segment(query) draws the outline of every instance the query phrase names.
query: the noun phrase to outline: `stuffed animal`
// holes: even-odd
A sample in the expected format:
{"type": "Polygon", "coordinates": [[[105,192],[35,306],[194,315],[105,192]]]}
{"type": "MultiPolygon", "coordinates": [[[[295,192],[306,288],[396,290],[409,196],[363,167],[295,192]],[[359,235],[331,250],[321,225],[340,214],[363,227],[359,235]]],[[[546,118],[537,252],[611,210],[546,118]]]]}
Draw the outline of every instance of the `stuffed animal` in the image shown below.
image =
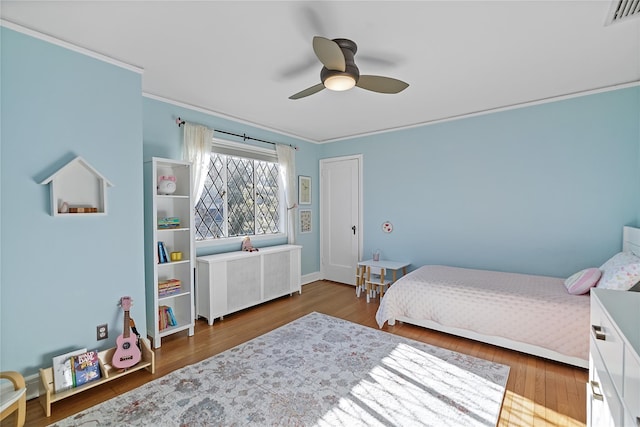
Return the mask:
{"type": "Polygon", "coordinates": [[[242,251],[246,251],[251,252],[258,251],[258,248],[255,248],[253,247],[249,236],[248,236],[243,239],[242,247],[242,251]]]}
{"type": "Polygon", "coordinates": [[[164,175],[158,177],[158,187],[157,185],[158,194],[165,195],[173,194],[176,190],[176,176],[168,176],[164,175]]]}

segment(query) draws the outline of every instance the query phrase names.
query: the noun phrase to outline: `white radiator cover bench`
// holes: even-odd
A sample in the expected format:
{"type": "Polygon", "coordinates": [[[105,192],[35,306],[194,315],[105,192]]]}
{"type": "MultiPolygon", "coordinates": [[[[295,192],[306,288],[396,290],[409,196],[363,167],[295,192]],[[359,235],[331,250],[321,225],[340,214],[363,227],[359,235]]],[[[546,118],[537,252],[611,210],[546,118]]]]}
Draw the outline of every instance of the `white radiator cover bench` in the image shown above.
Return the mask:
{"type": "Polygon", "coordinates": [[[301,293],[301,245],[280,245],[260,249],[256,252],[246,252],[240,251],[197,257],[196,310],[196,316],[206,318],[209,325],[213,325],[214,319],[288,294],[301,293]]]}

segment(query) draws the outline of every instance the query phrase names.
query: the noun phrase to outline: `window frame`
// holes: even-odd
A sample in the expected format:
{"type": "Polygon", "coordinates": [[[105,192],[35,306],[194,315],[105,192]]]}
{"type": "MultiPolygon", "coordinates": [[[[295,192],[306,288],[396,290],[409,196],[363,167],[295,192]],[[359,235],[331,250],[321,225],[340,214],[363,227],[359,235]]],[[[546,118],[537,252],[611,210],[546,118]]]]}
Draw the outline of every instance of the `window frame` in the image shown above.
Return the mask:
{"type": "MultiPolygon", "coordinates": [[[[195,239],[195,229],[194,232],[194,240],[196,249],[236,245],[240,246],[244,238],[249,236],[253,244],[268,241],[272,241],[278,239],[287,239],[288,221],[287,214],[284,187],[281,174],[278,174],[278,196],[280,212],[280,228],[281,232],[270,234],[255,234],[199,240],[195,239]]],[[[269,149],[252,145],[248,143],[241,143],[215,138],[213,138],[211,146],[211,153],[233,156],[252,160],[276,162],[280,168],[275,149],[269,149]]],[[[195,205],[200,201],[195,201],[193,208],[195,211],[195,205]]],[[[225,194],[225,204],[227,203],[225,194]]],[[[225,229],[227,228],[227,224],[225,224],[225,229]]]]}

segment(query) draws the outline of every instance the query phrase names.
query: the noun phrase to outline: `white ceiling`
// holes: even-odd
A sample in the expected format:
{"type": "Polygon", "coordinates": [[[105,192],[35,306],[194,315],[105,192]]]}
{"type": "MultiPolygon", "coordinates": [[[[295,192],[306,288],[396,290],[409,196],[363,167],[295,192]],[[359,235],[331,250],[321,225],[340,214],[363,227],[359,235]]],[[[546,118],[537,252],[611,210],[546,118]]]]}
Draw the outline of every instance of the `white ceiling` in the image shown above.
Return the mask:
{"type": "Polygon", "coordinates": [[[154,95],[314,142],[324,142],[424,123],[539,100],[640,81],[640,18],[632,18],[606,27],[611,1],[473,1],[330,1],[316,2],[290,1],[140,1],[69,1],[1,1],[0,14],[5,20],[144,69],[142,84],[145,94],[154,95]],[[323,91],[301,100],[289,100],[288,96],[320,82],[320,65],[311,48],[314,34],[330,38],[350,38],[358,44],[356,62],[362,74],[376,74],[408,81],[409,88],[397,95],[379,94],[356,88],[346,92],[323,91]]]}

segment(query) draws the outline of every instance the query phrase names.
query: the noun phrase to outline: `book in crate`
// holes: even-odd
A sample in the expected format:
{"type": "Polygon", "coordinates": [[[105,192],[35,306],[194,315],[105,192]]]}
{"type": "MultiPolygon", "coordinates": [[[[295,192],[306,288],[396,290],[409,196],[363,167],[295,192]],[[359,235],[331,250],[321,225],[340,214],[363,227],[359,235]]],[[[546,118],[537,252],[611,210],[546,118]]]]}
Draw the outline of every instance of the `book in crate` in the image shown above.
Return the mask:
{"type": "Polygon", "coordinates": [[[56,393],[76,387],[101,378],[101,373],[97,349],[89,351],[84,348],[53,357],[53,363],[54,389],[56,393]]]}
{"type": "Polygon", "coordinates": [[[73,376],[72,362],[71,360],[73,356],[86,352],[87,348],[83,348],[53,357],[52,370],[53,371],[54,387],[55,392],[58,393],[70,389],[74,387],[73,376]]]}
{"type": "Polygon", "coordinates": [[[98,352],[97,350],[92,350],[71,357],[71,364],[73,371],[73,383],[74,387],[77,387],[100,378],[101,374],[98,352]]]}
{"type": "Polygon", "coordinates": [[[181,280],[177,279],[169,279],[165,280],[159,281],[158,286],[158,295],[160,298],[174,295],[180,292],[181,288],[181,280]]]}

